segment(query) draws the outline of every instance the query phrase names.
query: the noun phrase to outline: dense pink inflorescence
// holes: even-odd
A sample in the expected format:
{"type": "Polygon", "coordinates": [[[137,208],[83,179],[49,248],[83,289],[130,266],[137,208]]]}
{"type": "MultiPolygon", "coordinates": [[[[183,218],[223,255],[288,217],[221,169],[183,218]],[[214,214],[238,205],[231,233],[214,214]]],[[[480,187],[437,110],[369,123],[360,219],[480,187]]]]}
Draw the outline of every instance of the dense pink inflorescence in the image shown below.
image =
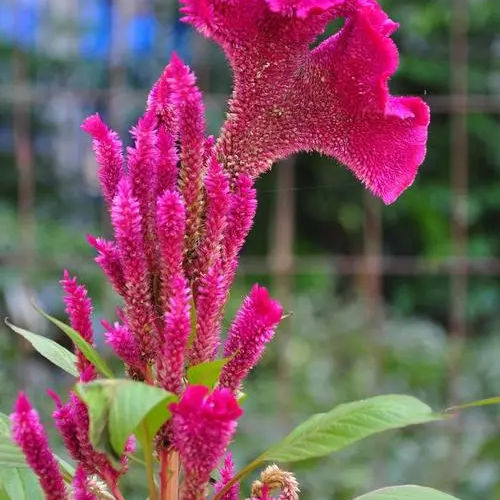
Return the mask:
{"type": "Polygon", "coordinates": [[[120,182],[112,207],[111,216],[121,260],[125,282],[125,291],[126,311],[130,327],[141,351],[141,356],[145,361],[154,357],[157,342],[154,322],[155,318],[150,286],[150,277],[147,264],[145,248],[143,241],[142,222],[140,211],[140,203],[132,193],[132,188],[129,179],[125,177],[120,182]]]}
{"type": "Polygon", "coordinates": [[[241,416],[242,412],[233,394],[226,389],[215,389],[211,394],[205,386],[188,386],[179,402],[171,404],[173,431],[173,445],[179,452],[185,471],[184,488],[182,494],[182,500],[198,500],[204,497],[204,491],[210,477],[210,472],[216,467],[218,460],[224,453],[236,429],[237,419],[241,416]]]}
{"type": "MultiPolygon", "coordinates": [[[[223,466],[220,470],[220,480],[216,483],[215,488],[216,493],[220,492],[233,478],[235,474],[233,457],[231,452],[228,451],[224,460],[223,466]]],[[[221,498],[221,500],[239,500],[239,484],[237,481],[221,498]]]]}
{"type": "Polygon", "coordinates": [[[223,368],[220,379],[220,386],[234,390],[239,389],[239,385],[259,360],[267,343],[272,339],[276,328],[281,319],[283,310],[280,304],[270,297],[266,288],[254,285],[249,295],[245,299],[230,328],[224,348],[224,357],[231,357],[230,361],[223,368]]]}
{"type": "MultiPolygon", "coordinates": [[[[66,307],[66,311],[69,317],[72,328],[78,332],[86,341],[92,345],[94,341],[93,329],[91,320],[92,308],[92,304],[87,291],[83,285],[78,285],[76,277],[71,278],[67,270],[65,270],[61,281],[61,285],[65,293],[64,300],[66,307]]],[[[80,374],[84,372],[91,378],[95,378],[95,370],[93,366],[81,352],[77,348],[77,367],[80,374]]]]}
{"type": "Polygon", "coordinates": [[[165,315],[164,330],[162,342],[162,350],[158,365],[158,379],[160,384],[167,390],[176,394],[182,393],[184,372],[184,358],[188,340],[191,331],[190,310],[191,293],[186,280],[183,276],[177,275],[172,279],[171,295],[169,299],[168,310],[165,315]]]}
{"type": "Polygon", "coordinates": [[[388,80],[398,67],[398,51],[390,36],[397,27],[386,15],[375,0],[225,0],[183,0],[185,19],[222,46],[233,69],[235,86],[227,121],[218,142],[217,152],[230,172],[244,172],[254,176],[266,170],[276,161],[298,151],[317,151],[334,157],[348,166],[363,183],[386,203],[391,203],[412,183],[425,156],[429,110],[420,98],[394,97],[389,94],[388,80]],[[344,27],[311,50],[311,45],[324,31],[329,22],[340,17],[345,18],[344,27]]]}
{"type": "Polygon", "coordinates": [[[56,459],[49,446],[48,440],[37,413],[32,407],[28,399],[25,394],[21,392],[18,396],[15,404],[14,411],[11,416],[12,428],[12,436],[15,442],[19,445],[23,452],[29,465],[37,475],[39,479],[41,487],[47,500],[66,500],[68,497],[62,476],[56,459]]]}
{"type": "Polygon", "coordinates": [[[78,466],[73,480],[73,492],[74,500],[99,500],[94,494],[90,492],[89,485],[90,487],[89,478],[85,471],[83,467],[78,466]]]}
{"type": "Polygon", "coordinates": [[[139,370],[142,368],[142,363],[141,354],[134,337],[130,331],[126,326],[116,322],[112,325],[103,320],[102,323],[105,328],[105,332],[106,342],[111,346],[118,357],[128,365],[139,370]]]}
{"type": "Polygon", "coordinates": [[[87,118],[81,126],[83,130],[93,137],[93,147],[99,167],[99,177],[103,194],[109,208],[114,198],[119,181],[123,173],[124,162],[122,150],[122,144],[116,132],[110,130],[100,117],[98,113],[87,118]]]}

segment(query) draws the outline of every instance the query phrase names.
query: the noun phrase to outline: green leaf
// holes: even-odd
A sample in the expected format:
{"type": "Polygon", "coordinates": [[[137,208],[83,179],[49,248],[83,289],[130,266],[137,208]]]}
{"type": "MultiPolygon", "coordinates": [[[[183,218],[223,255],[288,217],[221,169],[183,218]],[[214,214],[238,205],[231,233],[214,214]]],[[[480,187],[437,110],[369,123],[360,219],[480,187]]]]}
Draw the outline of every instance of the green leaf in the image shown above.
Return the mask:
{"type": "Polygon", "coordinates": [[[114,459],[118,459],[123,453],[126,441],[131,434],[136,434],[138,438],[143,444],[146,440],[151,441],[163,423],[170,419],[170,413],[167,407],[168,403],[178,399],[175,395],[157,387],[140,382],[123,379],[95,380],[87,384],[77,384],[76,391],[79,396],[88,406],[90,422],[90,438],[93,445],[106,453],[114,459]]]}
{"type": "Polygon", "coordinates": [[[73,342],[82,353],[97,369],[100,373],[106,377],[110,378],[114,377],[112,372],[104,360],[94,348],[75,330],[61,321],[49,315],[35,305],[34,304],[35,309],[43,316],[63,331],[73,342]]]}
{"type": "Polygon", "coordinates": [[[487,399],[476,401],[455,406],[451,407],[446,410],[447,413],[453,413],[457,411],[479,407],[485,406],[496,405],[500,404],[500,397],[493,397],[487,399]]]}
{"type": "Polygon", "coordinates": [[[203,385],[211,389],[214,388],[218,381],[223,368],[231,358],[224,358],[213,361],[205,362],[189,367],[186,376],[189,384],[196,385],[203,385]]]}
{"type": "Polygon", "coordinates": [[[434,414],[429,406],[412,397],[403,395],[386,395],[340,405],[329,412],[315,415],[310,418],[293,430],[288,436],[265,452],[258,458],[259,462],[266,461],[274,461],[293,462],[326,455],[342,449],[355,442],[372,435],[387,430],[443,419],[443,415],[434,414]]]}
{"type": "Polygon", "coordinates": [[[457,498],[450,495],[430,488],[412,485],[405,485],[403,486],[399,486],[383,488],[366,494],[356,498],[355,500],[458,500],[457,498]]]}
{"type": "Polygon", "coordinates": [[[0,498],[2,498],[2,493],[7,500],[43,500],[44,496],[40,487],[37,477],[31,469],[27,468],[19,468],[1,469],[0,467],[0,498]]]}
{"type": "Polygon", "coordinates": [[[39,335],[14,325],[6,319],[5,322],[8,327],[31,343],[34,349],[51,362],[71,375],[75,377],[79,376],[75,365],[76,361],[76,356],[65,348],[53,340],[39,335]]]}
{"type": "Polygon", "coordinates": [[[0,412],[0,469],[9,468],[26,468],[28,467],[23,454],[19,447],[10,439],[10,420],[8,416],[0,412]]]}

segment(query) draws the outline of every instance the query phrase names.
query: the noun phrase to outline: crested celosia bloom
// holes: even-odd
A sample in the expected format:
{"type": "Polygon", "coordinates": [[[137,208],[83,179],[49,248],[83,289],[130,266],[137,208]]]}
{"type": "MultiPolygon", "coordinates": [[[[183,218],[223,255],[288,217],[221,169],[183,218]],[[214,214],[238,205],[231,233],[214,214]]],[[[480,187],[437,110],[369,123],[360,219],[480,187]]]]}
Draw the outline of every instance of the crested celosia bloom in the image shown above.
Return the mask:
{"type": "Polygon", "coordinates": [[[235,85],[228,116],[217,145],[218,155],[231,173],[244,172],[254,176],[266,170],[276,161],[298,151],[317,151],[334,157],[348,166],[363,183],[386,203],[391,203],[412,183],[425,155],[429,110],[420,98],[390,96],[387,82],[398,66],[398,51],[390,36],[398,25],[389,19],[375,0],[183,0],[185,20],[193,24],[205,35],[216,41],[225,51],[234,73],[235,85]],[[339,17],[346,18],[342,29],[315,47],[310,47],[324,31],[329,22],[339,17]]]}
{"type": "Polygon", "coordinates": [[[18,397],[14,407],[14,411],[11,416],[12,428],[12,436],[15,441],[21,448],[29,465],[37,475],[40,481],[40,484],[47,500],[67,500],[67,494],[63,479],[57,461],[50,448],[47,437],[41,424],[37,413],[32,407],[28,399],[25,394],[21,392],[18,397]]]}
{"type": "MultiPolygon", "coordinates": [[[[253,181],[276,161],[299,151],[319,151],[345,163],[370,190],[390,204],[412,183],[425,155],[429,110],[423,101],[415,97],[392,97],[387,85],[398,64],[398,52],[390,37],[397,27],[374,0],[182,0],[185,19],[222,46],[234,71],[235,83],[227,119],[217,140],[206,136],[203,100],[192,71],[175,55],[151,90],[145,111],[131,131],[133,145],[124,153],[121,140],[96,114],[86,119],[81,127],[92,137],[101,187],[111,218],[114,241],[88,235],[88,241],[98,254],[95,259],[124,303],[116,312],[120,322],[102,321],[106,341],[124,364],[128,376],[175,393],[179,401],[170,405],[172,416],[156,437],[156,451],[160,460],[161,499],[176,497],[180,487],[181,500],[202,500],[208,494],[211,476],[227,450],[242,412],[234,396],[272,338],[282,317],[282,306],[257,284],[243,302],[226,335],[222,354],[220,348],[224,309],[237,268],[239,254],[253,222],[258,202],[253,181]],[[215,388],[187,384],[189,367],[216,359],[219,353],[227,359],[215,388]],[[314,47],[330,21],[345,17],[343,28],[314,47]]],[[[67,404],[51,393],[57,405],[52,417],[70,455],[77,464],[71,495],[77,500],[113,498],[95,478],[101,478],[115,498],[123,499],[117,483],[128,467],[127,458],[134,448],[133,437],[128,441],[119,467],[91,444],[89,410],[73,391],[67,404]]],[[[12,416],[13,435],[37,475],[48,500],[66,499],[67,492],[35,411],[21,393],[12,416]]],[[[91,320],[92,305],[85,288],[66,272],[61,282],[70,325],[90,344],[95,344],[91,320]]],[[[299,491],[294,476],[271,465],[254,485],[251,499],[269,500],[278,488],[281,500],[297,500],[299,491]]],[[[228,451],[214,492],[220,500],[238,500],[239,486],[235,484],[232,457],[228,451]]],[[[77,366],[81,383],[89,383],[99,376],[91,362],[77,349],[77,366]]]]}
{"type": "Polygon", "coordinates": [[[241,416],[242,412],[233,394],[228,389],[215,389],[211,394],[206,386],[188,386],[179,403],[171,403],[173,434],[173,444],[179,452],[186,474],[182,496],[182,500],[198,500],[204,497],[204,489],[209,480],[211,472],[226,449],[235,431],[237,419],[241,416]]]}

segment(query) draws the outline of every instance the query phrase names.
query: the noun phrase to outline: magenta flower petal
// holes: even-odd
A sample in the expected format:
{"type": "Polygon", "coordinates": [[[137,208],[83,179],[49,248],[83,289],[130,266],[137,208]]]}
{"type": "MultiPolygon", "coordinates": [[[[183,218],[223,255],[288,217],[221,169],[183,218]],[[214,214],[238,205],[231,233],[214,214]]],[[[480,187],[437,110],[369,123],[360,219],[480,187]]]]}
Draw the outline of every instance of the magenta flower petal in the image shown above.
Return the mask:
{"type": "MultiPolygon", "coordinates": [[[[232,458],[232,453],[228,451],[224,460],[223,466],[220,470],[220,481],[217,482],[215,486],[215,492],[217,493],[223,489],[233,478],[235,474],[233,456],[232,458]]],[[[237,481],[229,490],[225,495],[221,497],[221,500],[239,500],[240,497],[239,494],[240,489],[237,481]]]]}
{"type": "Polygon", "coordinates": [[[126,326],[116,322],[112,325],[102,319],[101,323],[105,328],[106,343],[110,345],[121,360],[130,366],[140,370],[144,367],[141,358],[141,354],[134,337],[130,331],[126,326]]]}
{"type": "Polygon", "coordinates": [[[11,416],[12,428],[12,437],[22,450],[27,462],[39,478],[40,485],[45,494],[46,500],[67,500],[67,494],[64,482],[56,459],[49,446],[48,439],[41,423],[37,412],[32,408],[31,404],[25,394],[20,392],[15,404],[14,411],[11,416]]]}
{"type": "Polygon", "coordinates": [[[90,492],[89,485],[89,478],[84,468],[78,465],[75,475],[73,479],[73,490],[74,500],[99,500],[94,494],[90,492]]]}
{"type": "Polygon", "coordinates": [[[425,156],[429,113],[427,105],[419,98],[391,97],[387,82],[399,66],[397,48],[389,37],[397,27],[374,0],[183,0],[185,19],[220,44],[227,54],[235,76],[235,86],[228,117],[217,145],[217,152],[228,170],[246,173],[254,177],[266,170],[276,161],[299,151],[317,151],[329,155],[346,164],[369,189],[387,203],[391,203],[412,183],[425,156]],[[309,47],[332,20],[344,16],[345,23],[342,29],[315,48],[309,47]]]}

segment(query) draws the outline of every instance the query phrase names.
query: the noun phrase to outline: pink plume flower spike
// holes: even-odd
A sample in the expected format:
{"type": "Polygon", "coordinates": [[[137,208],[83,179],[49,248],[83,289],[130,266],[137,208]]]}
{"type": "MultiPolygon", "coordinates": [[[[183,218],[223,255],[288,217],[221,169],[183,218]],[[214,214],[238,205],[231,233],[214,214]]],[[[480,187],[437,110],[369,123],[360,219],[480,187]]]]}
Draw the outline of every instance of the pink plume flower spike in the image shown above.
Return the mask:
{"type": "MultiPolygon", "coordinates": [[[[228,451],[224,460],[224,463],[220,471],[220,481],[217,482],[215,486],[215,493],[219,492],[234,478],[235,472],[234,463],[232,453],[228,451]]],[[[240,490],[238,481],[229,489],[229,491],[221,497],[221,500],[239,500],[239,492],[240,490]]]]}
{"type": "Polygon", "coordinates": [[[173,433],[173,445],[179,452],[185,473],[184,481],[181,496],[181,500],[200,500],[205,498],[205,490],[209,480],[211,471],[216,467],[219,460],[224,453],[236,429],[237,419],[241,416],[242,412],[233,394],[228,389],[215,389],[210,395],[208,388],[201,386],[188,386],[179,402],[171,404],[173,433]]]}
{"type": "Polygon", "coordinates": [[[121,472],[114,469],[104,453],[99,452],[94,449],[90,441],[89,434],[89,424],[90,426],[88,411],[86,405],[77,397],[75,393],[71,393],[69,403],[72,411],[73,419],[76,425],[76,431],[81,453],[80,463],[85,469],[88,474],[96,474],[108,483],[116,484],[121,472]]]}
{"type": "Polygon", "coordinates": [[[141,358],[146,362],[153,359],[157,343],[157,334],[155,330],[155,318],[152,297],[150,287],[150,279],[143,242],[140,209],[139,201],[133,196],[130,181],[125,176],[120,182],[113,204],[111,215],[112,222],[123,268],[123,272],[126,285],[125,302],[125,310],[129,326],[135,338],[141,352],[141,358]]]}
{"type": "Polygon", "coordinates": [[[241,249],[251,227],[255,216],[257,206],[256,191],[250,177],[244,174],[240,174],[235,181],[234,191],[231,196],[229,212],[227,218],[227,222],[224,241],[224,251],[226,282],[227,290],[230,287],[236,270],[238,260],[238,254],[241,249]]]}
{"type": "Polygon", "coordinates": [[[190,310],[191,294],[189,286],[186,279],[182,275],[178,275],[173,277],[171,285],[171,294],[168,305],[168,309],[165,315],[163,342],[161,355],[158,359],[158,364],[157,377],[160,384],[163,388],[176,394],[180,394],[183,388],[184,366],[185,353],[191,330],[191,323],[190,310]]]}
{"type": "Polygon", "coordinates": [[[171,134],[175,141],[178,135],[178,110],[173,101],[172,96],[172,88],[169,79],[171,67],[168,64],[163,70],[162,74],[152,87],[148,97],[146,111],[154,113],[158,120],[159,128],[167,131],[171,134]]]}
{"type": "Polygon", "coordinates": [[[185,19],[222,46],[228,57],[235,76],[235,85],[228,116],[217,145],[218,156],[229,171],[245,172],[254,177],[268,169],[273,162],[299,151],[317,151],[334,157],[348,166],[363,183],[386,203],[391,203],[412,183],[425,156],[429,113],[428,107],[419,97],[391,97],[388,88],[388,81],[398,67],[398,51],[390,37],[398,25],[389,19],[375,0],[257,0],[250,2],[243,0],[183,0],[185,19]],[[311,50],[310,45],[322,34],[329,22],[340,17],[345,17],[344,28],[311,50]]]}
{"type": "Polygon", "coordinates": [[[187,215],[187,226],[188,250],[192,251],[196,244],[200,223],[200,218],[203,206],[203,177],[205,169],[204,161],[205,155],[205,131],[204,108],[201,94],[195,84],[195,77],[189,68],[174,54],[167,68],[168,80],[172,90],[172,103],[177,108],[180,148],[180,166],[179,179],[180,189],[186,205],[187,215]]]}
{"type": "Polygon", "coordinates": [[[100,115],[96,113],[85,120],[80,127],[91,136],[93,140],[93,147],[99,167],[98,175],[105,200],[110,209],[116,192],[118,183],[124,172],[124,162],[122,149],[122,144],[117,133],[109,129],[105,123],[101,120],[100,115]]]}
{"type": "Polygon", "coordinates": [[[166,190],[172,190],[176,189],[179,174],[178,163],[178,157],[175,145],[175,138],[173,134],[168,131],[166,127],[161,127],[157,130],[158,156],[159,154],[157,169],[157,187],[156,194],[160,195],[166,190]]]}
{"type": "Polygon", "coordinates": [[[156,210],[157,172],[158,155],[156,127],[157,121],[154,113],[146,112],[139,120],[137,126],[132,128],[131,132],[135,140],[135,146],[127,148],[127,160],[128,172],[131,182],[133,195],[139,201],[142,225],[144,249],[148,262],[149,268],[153,274],[156,274],[157,252],[154,223],[156,210]]]}
{"type": "Polygon", "coordinates": [[[137,345],[134,337],[130,331],[126,326],[116,322],[112,325],[104,320],[100,320],[105,329],[105,333],[106,343],[110,345],[119,358],[128,365],[136,369],[140,370],[143,368],[143,364],[140,351],[137,345]]]}
{"type": "Polygon", "coordinates": [[[89,478],[85,470],[82,466],[78,466],[75,475],[73,479],[73,492],[74,500],[99,500],[90,490],[90,485],[89,478]]]}
{"type": "Polygon", "coordinates": [[[204,232],[197,252],[196,269],[197,277],[204,275],[210,266],[214,264],[216,260],[220,258],[220,251],[228,214],[230,198],[229,183],[228,178],[213,153],[209,160],[209,167],[205,179],[206,201],[204,227],[204,232]]]}
{"type": "Polygon", "coordinates": [[[82,460],[83,456],[78,437],[77,425],[75,421],[71,401],[63,405],[58,395],[53,390],[48,390],[47,393],[54,401],[56,405],[56,408],[52,414],[54,424],[58,431],[68,452],[74,460],[78,461],[82,460]]]}
{"type": "Polygon", "coordinates": [[[216,355],[220,340],[220,329],[221,317],[227,293],[225,282],[225,277],[222,273],[222,268],[220,260],[208,269],[208,271],[198,280],[197,293],[195,301],[197,318],[196,327],[196,336],[189,352],[189,358],[190,366],[214,359],[216,355]]]}
{"type": "Polygon", "coordinates": [[[95,259],[96,262],[101,268],[111,283],[116,292],[122,296],[125,296],[125,279],[124,279],[122,266],[120,260],[120,255],[118,247],[114,242],[105,240],[104,238],[94,237],[91,235],[87,235],[87,240],[91,246],[97,250],[98,255],[95,259]]]}
{"type": "Polygon", "coordinates": [[[67,500],[68,498],[63,478],[56,459],[49,446],[48,439],[39,418],[38,414],[32,407],[30,402],[24,393],[19,393],[14,407],[14,411],[11,415],[12,431],[12,436],[14,440],[21,448],[28,464],[38,477],[42,489],[47,500],[67,500]]]}
{"type": "Polygon", "coordinates": [[[183,274],[184,246],[186,228],[186,211],[184,202],[180,194],[175,191],[166,190],[158,199],[157,206],[157,218],[156,222],[161,261],[160,267],[161,287],[161,302],[166,309],[171,294],[172,278],[176,276],[183,274]]]}
{"type": "MultiPolygon", "coordinates": [[[[92,304],[85,286],[78,285],[76,276],[71,278],[68,271],[66,269],[63,274],[63,278],[60,282],[65,294],[64,299],[66,306],[66,311],[70,320],[71,327],[79,333],[89,344],[93,345],[94,341],[93,329],[91,320],[92,308],[92,304]]],[[[95,378],[96,374],[93,366],[81,352],[75,348],[77,355],[77,367],[80,374],[87,371],[91,378],[95,378]]]]}
{"type": "Polygon", "coordinates": [[[266,288],[254,285],[250,293],[244,300],[229,330],[224,349],[224,357],[233,357],[225,366],[221,373],[219,385],[228,388],[233,391],[237,390],[244,379],[259,360],[267,343],[272,339],[277,326],[281,319],[283,310],[280,304],[270,297],[266,288]]]}

